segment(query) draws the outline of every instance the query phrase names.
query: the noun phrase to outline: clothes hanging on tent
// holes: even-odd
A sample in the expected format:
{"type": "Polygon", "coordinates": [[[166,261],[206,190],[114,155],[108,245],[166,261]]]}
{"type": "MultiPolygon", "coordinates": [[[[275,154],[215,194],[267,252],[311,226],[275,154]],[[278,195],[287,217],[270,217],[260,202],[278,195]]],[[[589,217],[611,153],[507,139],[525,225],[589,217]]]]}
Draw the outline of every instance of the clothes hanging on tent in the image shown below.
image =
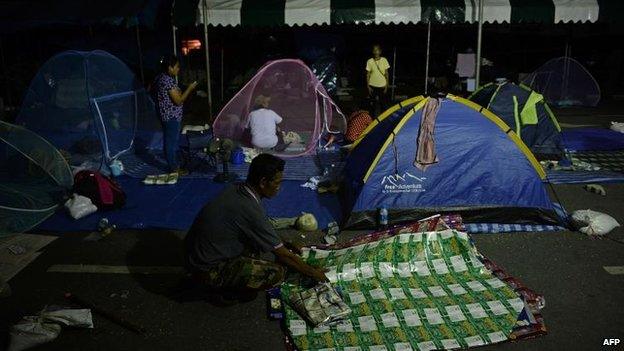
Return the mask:
{"type": "Polygon", "coordinates": [[[469,78],[475,76],[475,66],[476,58],[474,53],[458,53],[457,56],[457,62],[455,71],[459,76],[461,78],[469,78]]]}
{"type": "Polygon", "coordinates": [[[417,154],[413,165],[422,171],[439,162],[435,147],[434,132],[436,118],[440,108],[441,102],[438,98],[429,98],[423,108],[423,116],[421,120],[417,141],[417,154]]]}

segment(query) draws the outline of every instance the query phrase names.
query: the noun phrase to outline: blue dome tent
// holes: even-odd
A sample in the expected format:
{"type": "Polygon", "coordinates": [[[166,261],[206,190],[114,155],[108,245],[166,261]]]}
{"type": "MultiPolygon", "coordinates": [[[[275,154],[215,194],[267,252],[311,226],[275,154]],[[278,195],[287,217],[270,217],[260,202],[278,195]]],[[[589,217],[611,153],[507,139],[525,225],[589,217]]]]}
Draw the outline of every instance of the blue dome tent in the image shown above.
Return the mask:
{"type": "Polygon", "coordinates": [[[31,229],[53,214],[66,198],[73,185],[73,177],[69,166],[58,150],[45,140],[27,129],[0,121],[0,236],[7,234],[23,232],[31,229]]]}
{"type": "Polygon", "coordinates": [[[561,159],[564,151],[561,134],[561,129],[556,118],[542,95],[521,84],[517,85],[513,83],[507,82],[502,84],[489,83],[483,86],[469,97],[470,100],[486,108],[502,119],[505,123],[511,127],[514,131],[539,159],[561,159]]]}
{"type": "Polygon", "coordinates": [[[388,208],[390,224],[422,218],[435,213],[460,213],[467,221],[503,223],[558,223],[558,218],[543,182],[545,173],[531,152],[515,133],[500,119],[490,112],[465,99],[449,95],[442,99],[433,134],[439,162],[422,171],[414,165],[423,107],[428,98],[420,97],[412,98],[394,106],[378,117],[355,143],[345,165],[345,184],[343,204],[346,215],[345,226],[351,228],[369,227],[376,223],[378,209],[388,208]]]}
{"type": "Polygon", "coordinates": [[[55,55],[44,64],[33,79],[24,99],[17,123],[42,136],[58,148],[67,151],[71,156],[71,164],[77,165],[86,162],[101,166],[108,164],[138,144],[142,147],[153,145],[152,139],[159,133],[160,129],[153,102],[133,73],[121,60],[104,51],[97,50],[88,52],[78,51],[68,51],[55,55]]]}

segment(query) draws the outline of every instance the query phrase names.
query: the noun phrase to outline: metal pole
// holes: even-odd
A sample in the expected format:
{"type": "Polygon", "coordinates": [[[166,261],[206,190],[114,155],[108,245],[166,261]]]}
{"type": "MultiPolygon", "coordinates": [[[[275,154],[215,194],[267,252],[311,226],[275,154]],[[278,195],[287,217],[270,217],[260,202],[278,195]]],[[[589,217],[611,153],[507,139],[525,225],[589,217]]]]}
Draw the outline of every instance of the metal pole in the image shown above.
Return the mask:
{"type": "MultiPolygon", "coordinates": [[[[176,31],[177,29],[175,25],[173,23],[172,26],[172,30],[173,48],[173,55],[176,56],[177,56],[177,46],[176,31]]],[[[175,77],[176,83],[178,82],[178,76],[175,77]]]]}
{"type": "Polygon", "coordinates": [[[137,42],[138,54],[139,64],[141,79],[142,83],[145,83],[144,69],[143,65],[142,50],[141,44],[140,33],[139,25],[137,24],[135,28],[136,28],[136,34],[137,42]]]}
{"type": "Polygon", "coordinates": [[[207,25],[208,17],[207,19],[208,9],[207,0],[204,0],[203,3],[203,9],[202,7],[203,14],[202,18],[204,34],[205,49],[206,63],[206,69],[207,89],[209,108],[209,114],[212,119],[212,93],[211,89],[210,66],[209,48],[208,33],[208,29],[207,25]]]}
{"type": "Polygon", "coordinates": [[[425,76],[425,86],[424,91],[426,95],[428,92],[428,82],[429,70],[430,50],[430,45],[431,27],[431,23],[429,20],[428,24],[427,39],[426,55],[425,76]]]}
{"type": "Polygon", "coordinates": [[[221,82],[220,92],[221,102],[223,102],[224,98],[224,49],[222,46],[221,51],[221,71],[220,78],[221,82]]]}
{"type": "Polygon", "coordinates": [[[395,88],[396,68],[396,62],[397,50],[395,45],[394,49],[393,58],[393,65],[392,70],[393,74],[392,79],[391,97],[391,101],[395,102],[394,101],[395,95],[395,88]]]}
{"type": "MultiPolygon", "coordinates": [[[[6,100],[5,101],[7,106],[12,106],[11,89],[10,90],[9,74],[7,69],[3,39],[4,38],[0,38],[0,57],[2,68],[3,75],[5,86],[5,95],[6,100]]],[[[5,111],[0,111],[1,116],[5,111]]]]}
{"type": "Polygon", "coordinates": [[[564,60],[564,68],[562,85],[561,92],[560,96],[562,100],[567,98],[566,94],[569,76],[569,57],[571,57],[571,44],[567,41],[566,40],[566,44],[564,60]]]}
{"type": "Polygon", "coordinates": [[[475,65],[476,65],[475,70],[475,89],[478,89],[480,84],[481,66],[482,44],[483,19],[483,11],[484,7],[483,0],[479,0],[478,23],[478,30],[477,51],[477,55],[475,65]]]}

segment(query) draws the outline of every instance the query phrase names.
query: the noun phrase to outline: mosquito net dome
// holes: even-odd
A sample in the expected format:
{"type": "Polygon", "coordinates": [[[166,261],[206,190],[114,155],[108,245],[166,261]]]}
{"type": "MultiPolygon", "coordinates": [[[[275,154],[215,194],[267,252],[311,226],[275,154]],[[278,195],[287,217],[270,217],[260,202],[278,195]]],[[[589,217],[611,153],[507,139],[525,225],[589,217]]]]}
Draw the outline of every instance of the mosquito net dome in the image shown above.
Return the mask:
{"type": "Polygon", "coordinates": [[[554,106],[560,107],[579,106],[596,106],[600,100],[600,89],[598,84],[592,75],[577,61],[569,57],[561,57],[550,60],[525,78],[522,83],[543,95],[548,103],[554,106]]]}
{"type": "Polygon", "coordinates": [[[293,59],[285,59],[267,62],[251,80],[229,101],[216,117],[213,127],[215,137],[229,138],[248,146],[252,146],[247,138],[250,112],[262,107],[258,105],[258,101],[268,101],[268,109],[272,110],[282,118],[279,128],[287,135],[286,142],[291,142],[286,149],[275,153],[283,157],[289,157],[307,154],[315,151],[317,145],[324,133],[333,133],[344,132],[346,124],[344,116],[314,74],[302,61],[293,59]]]}
{"type": "Polygon", "coordinates": [[[74,164],[81,164],[86,161],[102,165],[111,161],[132,148],[136,135],[147,135],[156,133],[159,129],[153,102],[133,73],[122,61],[107,52],[97,50],[88,52],[68,51],[58,54],[47,61],[40,69],[32,81],[27,92],[18,118],[17,123],[41,135],[58,148],[66,151],[71,155],[70,162],[74,164]]]}
{"type": "Polygon", "coordinates": [[[68,165],[59,151],[44,139],[27,129],[0,121],[0,236],[6,234],[27,231],[35,226],[52,214],[65,198],[73,183],[72,174],[68,165]]]}

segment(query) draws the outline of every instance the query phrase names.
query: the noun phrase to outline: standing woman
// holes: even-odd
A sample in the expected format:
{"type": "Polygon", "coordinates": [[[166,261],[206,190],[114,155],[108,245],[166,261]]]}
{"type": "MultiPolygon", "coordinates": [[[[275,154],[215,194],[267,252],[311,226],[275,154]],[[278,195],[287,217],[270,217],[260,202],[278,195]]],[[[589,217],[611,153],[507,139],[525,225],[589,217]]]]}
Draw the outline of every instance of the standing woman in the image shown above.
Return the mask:
{"type": "Polygon", "coordinates": [[[175,56],[162,58],[161,63],[162,72],[155,78],[154,85],[154,90],[156,97],[157,110],[163,127],[163,148],[170,172],[186,173],[179,168],[178,157],[178,147],[183,111],[183,104],[197,85],[196,81],[190,84],[184,92],[181,91],[176,82],[176,78],[180,70],[179,59],[175,56]]]}
{"type": "Polygon", "coordinates": [[[373,112],[375,117],[379,115],[386,106],[387,102],[387,92],[389,85],[389,77],[388,70],[390,66],[386,58],[382,56],[382,50],[380,45],[377,44],[373,46],[372,51],[373,57],[368,60],[366,64],[367,81],[368,95],[372,106],[373,112]]]}

